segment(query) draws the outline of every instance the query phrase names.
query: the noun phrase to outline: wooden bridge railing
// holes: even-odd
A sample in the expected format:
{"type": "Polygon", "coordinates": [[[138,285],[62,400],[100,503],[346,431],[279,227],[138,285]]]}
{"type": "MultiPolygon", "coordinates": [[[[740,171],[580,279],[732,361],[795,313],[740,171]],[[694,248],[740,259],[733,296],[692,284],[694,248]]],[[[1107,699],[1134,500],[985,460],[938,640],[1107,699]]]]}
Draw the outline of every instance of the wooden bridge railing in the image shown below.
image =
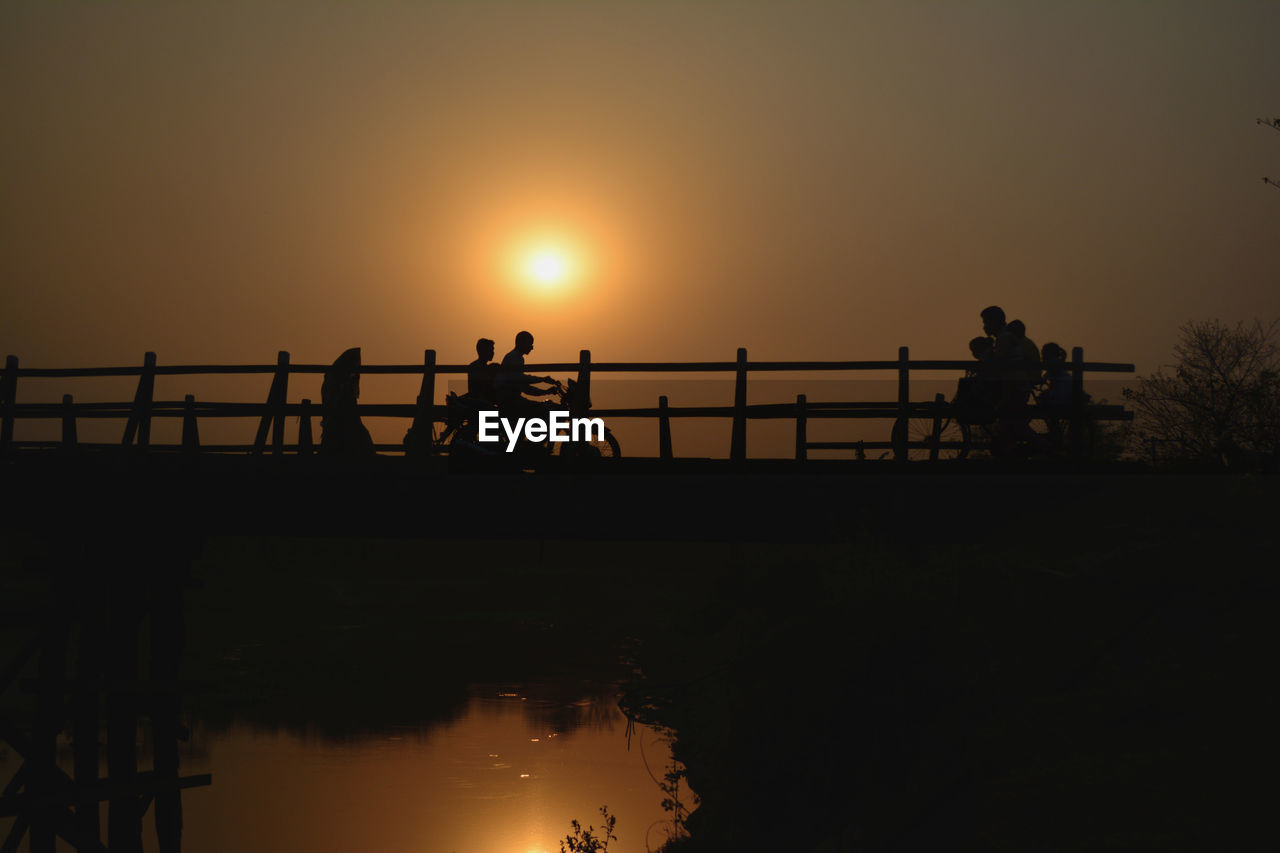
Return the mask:
{"type": "MultiPolygon", "coordinates": [[[[78,448],[76,421],[81,418],[125,420],[122,444],[150,448],[150,425],[154,418],[183,418],[182,444],[153,448],[159,450],[263,453],[269,444],[272,454],[314,452],[311,421],[316,409],[310,398],[288,403],[288,379],[292,374],[325,374],[328,364],[292,364],[288,352],[280,351],[275,365],[159,365],[155,353],[146,352],[142,366],[91,368],[21,368],[17,356],[8,356],[0,383],[0,453],[15,448],[78,448]],[[272,374],[272,382],[264,403],[199,402],[189,393],[182,401],[154,400],[156,376],[251,375],[272,374]],[[17,403],[19,379],[74,379],[139,376],[133,402],[75,403],[71,394],[64,395],[61,403],[17,403]],[[201,418],[247,418],[260,418],[253,444],[200,445],[198,423],[201,418]],[[13,441],[13,429],[16,419],[61,419],[62,441],[13,441]],[[285,443],[285,419],[300,418],[297,444],[285,443]]],[[[913,445],[905,430],[895,430],[891,440],[871,442],[809,442],[806,423],[813,419],[885,419],[904,424],[912,417],[937,417],[945,404],[942,394],[928,402],[910,400],[910,371],[963,371],[973,367],[973,360],[910,360],[908,347],[899,348],[898,359],[861,361],[748,361],[746,348],[740,348],[733,362],[592,362],[589,350],[582,350],[578,362],[530,364],[525,369],[539,373],[575,371],[588,397],[591,377],[595,373],[733,373],[735,384],[732,406],[671,406],[663,395],[655,407],[591,409],[592,415],[604,418],[637,418],[658,420],[660,458],[674,458],[670,422],[672,418],[731,418],[730,460],[746,459],[746,423],[752,419],[794,419],[796,423],[796,459],[805,459],[809,449],[892,449],[895,459],[904,460],[913,445]],[[778,372],[799,373],[895,371],[898,391],[894,400],[859,402],[810,402],[801,394],[794,403],[747,404],[747,385],[750,374],[778,372]]],[[[435,350],[426,350],[421,365],[362,365],[361,375],[421,375],[421,392],[412,404],[361,403],[357,409],[361,416],[411,418],[416,426],[445,421],[446,407],[435,400],[435,380],[438,375],[466,375],[467,364],[437,364],[435,350]]],[[[1133,364],[1084,361],[1082,348],[1076,347],[1069,364],[1073,393],[1072,405],[1058,413],[1079,425],[1087,417],[1098,419],[1129,419],[1132,415],[1120,406],[1085,405],[1084,373],[1134,373],[1133,364]]],[[[379,450],[400,450],[402,444],[384,445],[379,450]]]]}

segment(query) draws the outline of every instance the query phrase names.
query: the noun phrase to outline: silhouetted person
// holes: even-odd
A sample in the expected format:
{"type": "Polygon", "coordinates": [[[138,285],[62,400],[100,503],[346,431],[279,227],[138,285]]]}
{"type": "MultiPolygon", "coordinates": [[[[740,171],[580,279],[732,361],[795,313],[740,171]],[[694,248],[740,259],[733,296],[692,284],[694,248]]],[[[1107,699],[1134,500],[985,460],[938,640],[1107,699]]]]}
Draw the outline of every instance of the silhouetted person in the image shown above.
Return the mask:
{"type": "MultiPolygon", "coordinates": [[[[1056,343],[1050,342],[1045,344],[1041,350],[1043,373],[1037,398],[1040,405],[1048,409],[1045,418],[1051,443],[1056,447],[1062,447],[1065,439],[1064,418],[1073,401],[1074,378],[1069,368],[1065,349],[1056,343]]],[[[1086,391],[1082,396],[1082,402],[1088,404],[1090,396],[1086,391]]]]}
{"type": "Polygon", "coordinates": [[[995,407],[1001,392],[1001,384],[994,358],[992,338],[981,336],[970,339],[969,348],[975,360],[974,366],[966,370],[965,376],[959,380],[956,394],[952,402],[953,410],[959,422],[971,424],[990,424],[995,418],[995,407]]]}
{"type": "Polygon", "coordinates": [[[993,342],[993,353],[996,359],[1002,360],[1007,359],[1013,346],[1011,333],[1007,329],[1006,315],[1001,307],[992,305],[986,308],[980,313],[983,331],[993,342]]]}
{"type": "Polygon", "coordinates": [[[1019,442],[1025,442],[1033,449],[1048,449],[1048,442],[1031,428],[1027,404],[1034,384],[1039,380],[1039,352],[1025,334],[1025,327],[1021,321],[1007,322],[1005,312],[998,306],[990,306],[981,312],[983,330],[993,338],[992,350],[994,363],[1000,377],[1001,391],[996,404],[997,425],[993,451],[997,455],[1006,455],[1015,449],[1019,442]],[[1034,360],[1030,357],[1034,349],[1034,360]]]}
{"type": "Polygon", "coordinates": [[[1049,342],[1042,347],[1041,354],[1043,373],[1041,382],[1042,388],[1038,398],[1040,403],[1053,406],[1065,406],[1071,403],[1073,378],[1067,364],[1067,354],[1064,348],[1054,342],[1049,342]]]}
{"type": "Polygon", "coordinates": [[[371,436],[360,420],[357,408],[361,352],[359,347],[349,349],[340,355],[325,374],[321,391],[323,414],[322,420],[321,453],[328,455],[353,457],[370,456],[375,452],[371,436]]]}
{"type": "Polygon", "coordinates": [[[477,358],[468,365],[467,378],[468,383],[467,396],[476,404],[492,404],[495,399],[495,391],[494,387],[498,366],[492,363],[495,355],[495,341],[485,338],[480,338],[476,345],[477,358]]]}
{"type": "Polygon", "coordinates": [[[994,358],[994,348],[993,341],[990,337],[980,336],[970,340],[969,347],[971,354],[978,364],[967,371],[967,375],[976,376],[985,373],[989,373],[991,369],[991,363],[994,358]]]}
{"type": "Polygon", "coordinates": [[[472,440],[477,421],[479,410],[491,410],[495,407],[496,393],[494,388],[498,366],[492,362],[495,352],[495,343],[492,339],[480,338],[476,344],[477,358],[467,365],[467,391],[462,396],[450,391],[446,397],[447,424],[439,440],[444,444],[456,433],[472,440]]]}
{"type": "Polygon", "coordinates": [[[517,416],[529,416],[546,417],[548,405],[526,400],[524,396],[548,396],[557,392],[559,384],[553,377],[536,377],[524,373],[524,356],[533,350],[534,337],[529,331],[520,331],[515,338],[515,346],[503,359],[494,384],[496,398],[500,409],[509,409],[517,416]],[[553,387],[544,389],[537,386],[549,382],[553,387]]]}
{"type": "MultiPolygon", "coordinates": [[[[990,368],[990,374],[1000,380],[1002,389],[998,401],[1003,403],[1010,395],[1011,387],[1008,381],[1018,372],[1013,369],[1015,357],[1019,349],[1013,334],[1008,327],[1003,309],[998,306],[991,306],[981,311],[982,327],[990,342],[989,356],[986,360],[990,368]]],[[[981,358],[974,349],[978,345],[976,339],[970,342],[970,348],[977,358],[981,358]]]]}
{"type": "Polygon", "coordinates": [[[1020,370],[1028,386],[1028,392],[1033,385],[1039,384],[1041,377],[1041,359],[1040,350],[1031,339],[1027,337],[1025,324],[1020,320],[1013,320],[1008,323],[1007,328],[1014,345],[1014,349],[1012,361],[1016,368],[1020,370]]]}

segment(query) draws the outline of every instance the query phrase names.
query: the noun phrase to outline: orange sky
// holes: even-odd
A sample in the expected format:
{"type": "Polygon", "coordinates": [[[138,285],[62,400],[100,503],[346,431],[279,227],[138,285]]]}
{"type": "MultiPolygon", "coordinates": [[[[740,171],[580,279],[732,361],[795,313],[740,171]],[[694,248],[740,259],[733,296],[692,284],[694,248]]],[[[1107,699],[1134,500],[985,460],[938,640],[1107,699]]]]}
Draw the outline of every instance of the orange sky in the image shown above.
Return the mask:
{"type": "Polygon", "coordinates": [[[1280,5],[1259,3],[278,3],[169,5],[5,4],[0,10],[0,283],[0,348],[31,366],[136,363],[151,349],[164,362],[266,363],[288,348],[296,362],[329,361],[348,346],[363,346],[366,362],[418,362],[428,346],[445,362],[469,360],[477,336],[497,338],[500,356],[521,327],[536,333],[539,359],[571,360],[585,346],[600,360],[729,358],[742,345],[756,358],[891,358],[904,343],[920,358],[963,358],[982,306],[997,302],[1025,321],[1032,339],[1084,346],[1089,358],[1135,361],[1144,372],[1167,358],[1179,323],[1191,318],[1280,317],[1280,194],[1259,179],[1280,176],[1280,135],[1253,122],[1280,113],[1280,5]],[[548,233],[578,248],[580,279],[558,295],[526,286],[511,271],[511,252],[548,233]]]}

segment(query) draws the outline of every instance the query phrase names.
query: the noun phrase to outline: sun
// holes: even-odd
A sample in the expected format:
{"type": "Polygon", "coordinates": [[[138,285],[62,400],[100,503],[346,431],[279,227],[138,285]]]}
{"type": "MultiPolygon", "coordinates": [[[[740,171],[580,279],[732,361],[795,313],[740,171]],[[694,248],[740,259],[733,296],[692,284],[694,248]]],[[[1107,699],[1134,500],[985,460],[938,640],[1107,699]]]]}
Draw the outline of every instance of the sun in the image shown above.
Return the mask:
{"type": "Polygon", "coordinates": [[[511,241],[502,255],[502,278],[520,293],[524,299],[540,303],[564,299],[582,292],[582,288],[591,284],[596,274],[595,254],[581,236],[567,229],[539,229],[526,231],[524,237],[511,241]]]}
{"type": "Polygon", "coordinates": [[[570,255],[563,249],[552,246],[542,246],[531,250],[525,258],[523,266],[525,275],[532,283],[545,287],[556,287],[567,283],[573,275],[574,265],[570,255]]]}

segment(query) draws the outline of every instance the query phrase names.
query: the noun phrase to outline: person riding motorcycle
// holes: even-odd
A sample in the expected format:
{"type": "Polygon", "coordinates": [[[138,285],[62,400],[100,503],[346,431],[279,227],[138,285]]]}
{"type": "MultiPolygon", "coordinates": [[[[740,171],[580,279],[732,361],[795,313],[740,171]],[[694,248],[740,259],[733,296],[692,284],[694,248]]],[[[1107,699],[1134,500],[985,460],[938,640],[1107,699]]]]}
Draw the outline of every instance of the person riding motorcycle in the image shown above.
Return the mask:
{"type": "Polygon", "coordinates": [[[535,377],[524,374],[524,355],[533,350],[533,336],[525,330],[516,335],[515,348],[504,357],[501,365],[491,364],[495,350],[493,340],[481,337],[476,346],[478,358],[468,365],[468,391],[462,395],[451,394],[447,397],[448,425],[440,440],[445,441],[455,434],[455,444],[460,437],[468,444],[476,443],[479,412],[486,410],[498,410],[509,418],[537,417],[546,419],[551,408],[549,404],[528,400],[522,395],[550,396],[563,387],[552,377],[535,377]],[[541,383],[551,383],[552,387],[544,390],[536,386],[541,383]]]}
{"type": "Polygon", "coordinates": [[[563,390],[561,384],[552,377],[536,377],[524,373],[524,358],[534,347],[534,337],[529,331],[521,331],[516,335],[514,348],[505,355],[499,368],[494,383],[495,398],[499,409],[506,417],[532,417],[547,418],[551,407],[549,403],[530,400],[524,396],[541,397],[551,396],[563,390]],[[551,388],[538,388],[542,384],[550,384],[551,388]]]}

